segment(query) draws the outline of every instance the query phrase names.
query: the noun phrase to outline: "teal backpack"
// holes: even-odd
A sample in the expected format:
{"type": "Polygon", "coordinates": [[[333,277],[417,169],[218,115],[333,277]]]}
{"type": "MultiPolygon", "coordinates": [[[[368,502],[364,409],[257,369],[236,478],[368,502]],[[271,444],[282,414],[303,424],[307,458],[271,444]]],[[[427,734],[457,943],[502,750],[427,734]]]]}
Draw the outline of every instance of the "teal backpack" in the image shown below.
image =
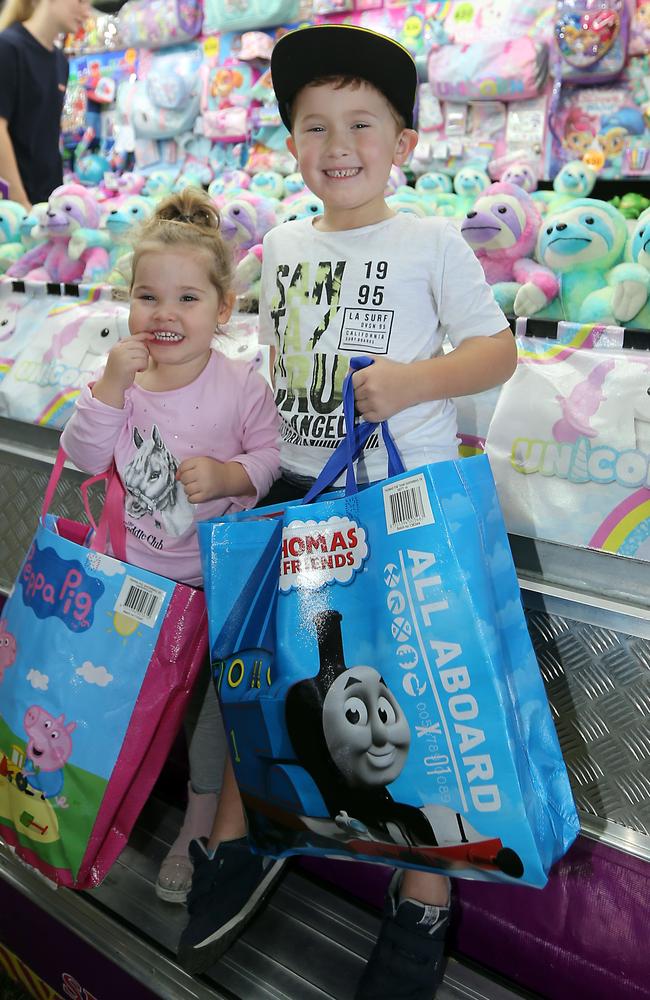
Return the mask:
{"type": "Polygon", "coordinates": [[[205,0],[204,11],[203,33],[247,31],[280,25],[297,21],[300,16],[300,0],[205,0]]]}

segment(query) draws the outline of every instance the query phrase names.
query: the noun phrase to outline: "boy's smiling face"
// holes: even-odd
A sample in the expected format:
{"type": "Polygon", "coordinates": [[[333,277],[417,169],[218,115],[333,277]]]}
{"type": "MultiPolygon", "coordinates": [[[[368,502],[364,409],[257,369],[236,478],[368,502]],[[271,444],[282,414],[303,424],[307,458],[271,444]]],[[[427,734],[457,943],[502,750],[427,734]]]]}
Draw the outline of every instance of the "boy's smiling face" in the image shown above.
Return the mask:
{"type": "Polygon", "coordinates": [[[395,164],[402,166],[417,142],[417,133],[411,129],[400,129],[387,99],[370,84],[336,86],[333,82],[315,86],[306,86],[295,98],[292,133],[287,142],[288,148],[296,158],[305,183],[313,193],[322,199],[325,209],[323,217],[315,223],[318,228],[330,230],[352,229],[382,221],[393,214],[384,201],[384,193],[391,166],[395,164]]]}

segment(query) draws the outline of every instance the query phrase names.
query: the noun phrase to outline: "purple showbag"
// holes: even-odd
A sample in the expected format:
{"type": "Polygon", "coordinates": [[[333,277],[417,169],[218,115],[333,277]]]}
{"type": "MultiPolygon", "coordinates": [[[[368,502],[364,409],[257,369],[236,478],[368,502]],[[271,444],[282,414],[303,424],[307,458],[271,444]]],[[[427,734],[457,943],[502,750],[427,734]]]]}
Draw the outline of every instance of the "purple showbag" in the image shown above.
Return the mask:
{"type": "Polygon", "coordinates": [[[123,495],[119,477],[109,474],[106,501],[98,526],[86,506],[93,530],[47,513],[66,456],[60,452],[47,489],[40,524],[0,619],[0,834],[19,856],[58,884],[81,890],[99,885],[120,853],[162,767],[174,739],[195,680],[207,653],[207,622],[203,592],[140,569],[106,553],[109,536],[113,553],[124,554],[123,495]]]}

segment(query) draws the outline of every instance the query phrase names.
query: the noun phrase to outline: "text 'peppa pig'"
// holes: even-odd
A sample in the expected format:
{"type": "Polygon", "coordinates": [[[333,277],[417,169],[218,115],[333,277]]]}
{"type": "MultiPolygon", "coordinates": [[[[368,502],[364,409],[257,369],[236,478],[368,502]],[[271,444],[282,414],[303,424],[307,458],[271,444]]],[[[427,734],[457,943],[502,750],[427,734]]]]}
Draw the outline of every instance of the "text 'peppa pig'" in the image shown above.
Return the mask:
{"type": "Polygon", "coordinates": [[[56,616],[73,632],[85,631],[92,625],[95,605],[104,592],[104,584],[95,578],[89,576],[77,560],[62,559],[55,550],[49,547],[42,549],[34,541],[24,564],[20,579],[24,604],[31,608],[39,619],[56,616]]]}

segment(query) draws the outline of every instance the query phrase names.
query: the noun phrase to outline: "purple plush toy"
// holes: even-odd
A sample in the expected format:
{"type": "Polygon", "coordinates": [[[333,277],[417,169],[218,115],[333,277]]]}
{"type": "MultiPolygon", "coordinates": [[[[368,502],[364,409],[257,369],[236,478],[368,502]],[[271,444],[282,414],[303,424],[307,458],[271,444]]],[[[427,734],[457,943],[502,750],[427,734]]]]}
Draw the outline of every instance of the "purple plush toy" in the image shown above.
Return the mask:
{"type": "Polygon", "coordinates": [[[24,278],[59,283],[77,282],[81,279],[93,255],[101,250],[96,247],[91,248],[74,260],[68,255],[68,245],[71,237],[80,228],[97,228],[100,221],[100,208],[92,193],[79,184],[64,184],[54,190],[49,199],[47,210],[32,235],[44,241],[17,260],[6,273],[10,277],[20,279],[24,278]]]}

